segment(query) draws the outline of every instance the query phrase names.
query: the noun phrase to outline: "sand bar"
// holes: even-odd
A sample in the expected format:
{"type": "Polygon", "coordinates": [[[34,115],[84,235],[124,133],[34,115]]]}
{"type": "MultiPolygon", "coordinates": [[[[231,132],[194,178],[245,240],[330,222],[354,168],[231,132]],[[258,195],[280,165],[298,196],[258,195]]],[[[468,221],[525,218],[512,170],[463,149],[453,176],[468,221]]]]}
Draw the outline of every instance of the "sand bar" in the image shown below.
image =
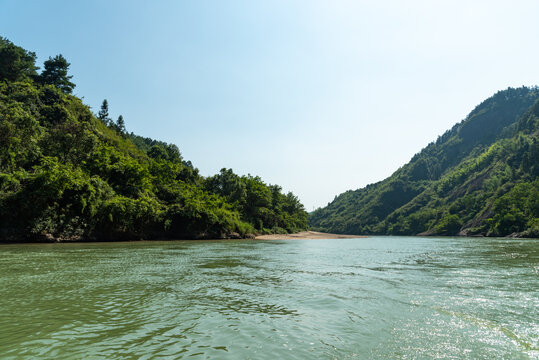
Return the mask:
{"type": "Polygon", "coordinates": [[[261,235],[256,237],[256,239],[267,240],[277,240],[300,239],[330,239],[353,238],[364,238],[367,236],[334,234],[326,233],[311,231],[306,231],[293,234],[283,234],[261,235]]]}

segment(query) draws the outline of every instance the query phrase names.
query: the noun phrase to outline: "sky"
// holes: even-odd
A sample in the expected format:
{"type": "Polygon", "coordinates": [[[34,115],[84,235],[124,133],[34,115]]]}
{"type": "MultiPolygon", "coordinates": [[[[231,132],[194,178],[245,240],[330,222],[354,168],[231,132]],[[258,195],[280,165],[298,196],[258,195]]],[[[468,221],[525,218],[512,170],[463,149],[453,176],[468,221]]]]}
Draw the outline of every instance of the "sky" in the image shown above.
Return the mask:
{"type": "Polygon", "coordinates": [[[215,174],[224,166],[241,175],[259,175],[266,183],[277,184],[297,195],[308,211],[324,206],[340,193],[382,180],[410,160],[413,155],[466,116],[476,105],[496,92],[511,87],[539,85],[539,20],[539,0],[457,0],[447,1],[425,0],[321,0],[142,1],[0,0],[0,35],[37,54],[40,65],[49,57],[62,53],[71,64],[70,71],[77,86],[73,92],[96,112],[106,97],[112,117],[123,115],[128,131],[178,145],[184,158],[192,161],[204,176],[215,174]]]}

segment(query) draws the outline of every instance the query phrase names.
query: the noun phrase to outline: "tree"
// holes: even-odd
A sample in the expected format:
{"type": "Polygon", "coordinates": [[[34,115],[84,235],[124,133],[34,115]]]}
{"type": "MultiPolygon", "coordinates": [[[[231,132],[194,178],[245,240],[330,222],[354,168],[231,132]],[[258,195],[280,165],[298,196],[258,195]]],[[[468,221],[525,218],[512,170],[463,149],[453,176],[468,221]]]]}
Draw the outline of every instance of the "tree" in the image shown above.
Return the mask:
{"type": "Polygon", "coordinates": [[[76,85],[69,80],[73,77],[71,75],[67,75],[70,63],[60,54],[53,58],[49,57],[49,59],[44,62],[44,69],[39,77],[39,81],[43,84],[47,84],[54,85],[65,93],[71,93],[75,86],[76,85]]]}
{"type": "Polygon", "coordinates": [[[33,78],[37,75],[36,70],[39,68],[35,66],[36,54],[32,52],[29,52],[22,48],[15,45],[7,39],[0,37],[0,80],[19,81],[24,79],[33,78]]]}
{"type": "Polygon", "coordinates": [[[166,149],[170,161],[175,162],[173,161],[177,161],[181,162],[182,160],[181,152],[175,144],[167,144],[166,149]]]}
{"type": "Polygon", "coordinates": [[[160,145],[157,144],[152,146],[150,150],[147,152],[148,156],[154,159],[167,160],[168,160],[168,155],[164,147],[160,145]]]}
{"type": "Polygon", "coordinates": [[[104,122],[108,127],[112,121],[113,120],[109,117],[108,106],[108,101],[105,99],[104,99],[100,110],[98,114],[98,118],[104,122]]]}
{"type": "Polygon", "coordinates": [[[125,123],[122,115],[120,115],[117,120],[116,125],[117,131],[121,133],[121,134],[125,134],[126,132],[125,123]]]}

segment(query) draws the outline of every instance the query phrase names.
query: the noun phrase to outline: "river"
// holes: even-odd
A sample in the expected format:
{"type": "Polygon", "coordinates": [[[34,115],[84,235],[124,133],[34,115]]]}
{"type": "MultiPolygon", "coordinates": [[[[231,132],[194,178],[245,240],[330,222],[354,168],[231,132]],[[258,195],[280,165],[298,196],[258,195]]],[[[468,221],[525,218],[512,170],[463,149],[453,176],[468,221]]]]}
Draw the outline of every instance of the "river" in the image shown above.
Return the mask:
{"type": "Polygon", "coordinates": [[[539,359],[539,240],[462,238],[372,237],[359,239],[260,241],[254,240],[2,245],[0,252],[0,358],[5,359],[162,359],[539,359]]]}

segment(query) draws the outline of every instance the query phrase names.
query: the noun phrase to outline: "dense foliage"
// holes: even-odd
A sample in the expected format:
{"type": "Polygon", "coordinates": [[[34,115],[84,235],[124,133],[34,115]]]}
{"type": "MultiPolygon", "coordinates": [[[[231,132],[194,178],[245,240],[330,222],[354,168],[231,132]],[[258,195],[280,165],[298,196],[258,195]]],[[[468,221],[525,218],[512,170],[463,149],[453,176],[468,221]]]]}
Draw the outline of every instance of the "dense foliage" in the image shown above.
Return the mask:
{"type": "Polygon", "coordinates": [[[98,116],[94,116],[86,105],[71,93],[74,86],[68,73],[69,63],[61,54],[46,61],[42,73],[38,75],[33,54],[0,37],[0,240],[4,241],[149,239],[154,238],[216,238],[248,236],[255,233],[290,232],[307,229],[307,213],[294,194],[283,194],[280,187],[266,184],[258,177],[236,175],[230,170],[223,169],[220,174],[207,178],[202,177],[189,161],[184,161],[177,146],[126,133],[124,119],[120,116],[115,123],[108,117],[108,104],[105,100],[98,116]]]}
{"type": "Polygon", "coordinates": [[[327,207],[314,211],[310,217],[310,225],[317,229],[334,232],[355,234],[436,235],[455,235],[518,236],[539,237],[539,89],[522,87],[517,89],[511,88],[499,92],[476,107],[466,118],[429,145],[387,179],[358,190],[346,192],[338,196],[327,207]]]}

